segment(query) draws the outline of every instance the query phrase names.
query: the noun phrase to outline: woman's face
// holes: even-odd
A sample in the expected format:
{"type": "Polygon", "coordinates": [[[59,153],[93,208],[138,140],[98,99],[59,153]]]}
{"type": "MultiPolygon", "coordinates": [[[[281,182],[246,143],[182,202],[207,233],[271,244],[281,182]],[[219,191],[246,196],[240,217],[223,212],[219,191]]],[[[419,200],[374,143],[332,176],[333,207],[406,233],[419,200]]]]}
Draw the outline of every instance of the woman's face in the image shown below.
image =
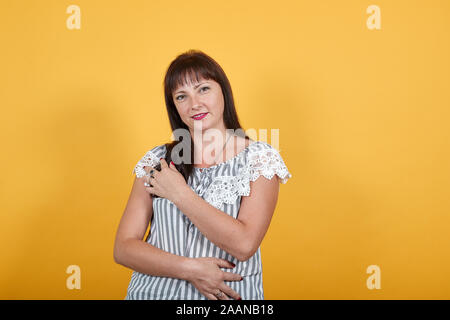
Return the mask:
{"type": "Polygon", "coordinates": [[[206,80],[201,78],[200,77],[199,82],[188,83],[175,89],[173,93],[173,99],[178,112],[182,120],[192,132],[195,124],[197,129],[199,124],[203,130],[214,128],[221,130],[225,128],[223,120],[224,102],[221,86],[215,81],[211,79],[206,80]],[[194,117],[196,114],[207,114],[199,117],[194,117]]]}

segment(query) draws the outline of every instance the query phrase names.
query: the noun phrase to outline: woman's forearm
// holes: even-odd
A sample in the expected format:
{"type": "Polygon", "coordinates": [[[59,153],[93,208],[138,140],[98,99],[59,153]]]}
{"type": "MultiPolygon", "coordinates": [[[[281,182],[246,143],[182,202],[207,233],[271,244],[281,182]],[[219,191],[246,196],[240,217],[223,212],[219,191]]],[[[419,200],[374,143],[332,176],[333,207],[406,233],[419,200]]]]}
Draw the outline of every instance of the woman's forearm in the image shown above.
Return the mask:
{"type": "Polygon", "coordinates": [[[180,198],[176,200],[175,205],[186,215],[205,237],[222,249],[229,253],[241,261],[246,261],[249,257],[249,243],[247,235],[245,231],[245,224],[213,206],[200,197],[192,189],[187,188],[186,192],[180,198]]]}
{"type": "Polygon", "coordinates": [[[128,239],[117,245],[114,251],[114,258],[117,263],[136,271],[142,273],[156,276],[176,278],[186,280],[188,280],[190,272],[189,267],[190,258],[176,255],[160,249],[148,243],[138,239],[128,239]]]}

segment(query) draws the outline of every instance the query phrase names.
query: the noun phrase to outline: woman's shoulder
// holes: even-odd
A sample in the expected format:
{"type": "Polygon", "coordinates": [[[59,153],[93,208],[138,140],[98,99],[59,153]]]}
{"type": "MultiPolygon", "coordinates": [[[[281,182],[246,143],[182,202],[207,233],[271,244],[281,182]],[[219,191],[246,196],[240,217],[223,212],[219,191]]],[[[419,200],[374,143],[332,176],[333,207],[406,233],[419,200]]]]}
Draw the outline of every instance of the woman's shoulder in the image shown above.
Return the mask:
{"type": "Polygon", "coordinates": [[[251,140],[251,141],[248,147],[249,151],[256,153],[261,152],[259,153],[266,151],[271,151],[275,153],[279,153],[279,151],[273,146],[267,142],[266,141],[258,140],[251,140]]]}
{"type": "Polygon", "coordinates": [[[146,151],[142,158],[153,158],[158,160],[159,163],[159,159],[165,157],[165,156],[167,149],[165,142],[164,144],[155,145],[146,151]]]}
{"type": "Polygon", "coordinates": [[[266,178],[271,179],[274,174],[278,175],[280,177],[283,184],[292,176],[287,167],[278,149],[268,143],[264,141],[256,141],[249,145],[248,166],[252,181],[255,181],[260,175],[264,175],[266,178]]]}
{"type": "Polygon", "coordinates": [[[165,143],[163,144],[157,145],[152,148],[148,152],[154,153],[152,154],[162,157],[164,157],[165,154],[167,149],[167,144],[165,143]]]}
{"type": "Polygon", "coordinates": [[[155,167],[160,161],[160,158],[164,158],[166,153],[167,147],[166,149],[166,144],[160,144],[155,146],[154,146],[147,150],[140,158],[136,164],[133,170],[133,173],[139,178],[145,175],[145,171],[144,167],[149,166],[155,167]]]}

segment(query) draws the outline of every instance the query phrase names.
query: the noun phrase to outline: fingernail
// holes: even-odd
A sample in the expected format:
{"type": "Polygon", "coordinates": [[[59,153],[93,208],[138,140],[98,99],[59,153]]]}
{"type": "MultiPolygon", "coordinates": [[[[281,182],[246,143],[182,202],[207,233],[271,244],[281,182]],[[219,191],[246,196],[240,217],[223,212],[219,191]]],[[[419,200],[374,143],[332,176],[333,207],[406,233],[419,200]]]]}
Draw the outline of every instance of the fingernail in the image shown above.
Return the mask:
{"type": "Polygon", "coordinates": [[[240,281],[244,280],[243,279],[243,277],[241,277],[240,281]]]}
{"type": "Polygon", "coordinates": [[[242,300],[242,298],[240,297],[236,300],[242,300]]]}
{"type": "Polygon", "coordinates": [[[235,266],[236,268],[236,265],[235,264],[230,262],[234,269],[235,266]]]}
{"type": "Polygon", "coordinates": [[[173,161],[171,161],[171,164],[174,165],[173,161]]]}
{"type": "Polygon", "coordinates": [[[160,161],[163,159],[165,158],[160,158],[160,161]]]}

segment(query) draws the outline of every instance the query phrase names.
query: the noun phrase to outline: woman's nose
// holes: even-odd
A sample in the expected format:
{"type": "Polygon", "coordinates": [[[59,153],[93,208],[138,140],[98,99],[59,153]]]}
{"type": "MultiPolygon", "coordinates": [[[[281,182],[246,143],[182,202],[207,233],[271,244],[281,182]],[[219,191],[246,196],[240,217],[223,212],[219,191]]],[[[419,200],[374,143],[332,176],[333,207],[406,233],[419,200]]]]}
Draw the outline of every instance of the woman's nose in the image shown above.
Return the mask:
{"type": "Polygon", "coordinates": [[[197,95],[193,95],[191,99],[191,109],[195,110],[196,109],[201,108],[200,104],[200,100],[198,96],[197,98],[197,95]]]}

